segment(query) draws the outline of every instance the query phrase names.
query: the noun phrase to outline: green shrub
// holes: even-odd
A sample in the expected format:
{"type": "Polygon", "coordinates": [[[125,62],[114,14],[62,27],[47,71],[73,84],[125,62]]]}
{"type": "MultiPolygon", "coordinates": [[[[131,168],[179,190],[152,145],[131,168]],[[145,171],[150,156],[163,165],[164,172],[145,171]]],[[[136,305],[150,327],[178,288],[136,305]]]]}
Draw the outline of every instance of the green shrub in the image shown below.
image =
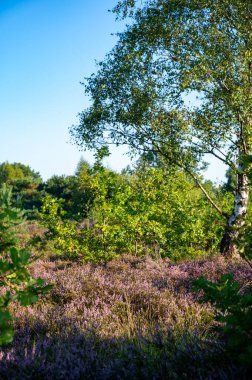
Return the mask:
{"type": "Polygon", "coordinates": [[[224,336],[225,339],[227,352],[236,360],[246,368],[252,369],[252,293],[248,292],[242,293],[240,284],[234,280],[232,272],[222,276],[217,283],[210,282],[205,277],[201,277],[194,282],[195,290],[203,290],[204,294],[201,299],[202,302],[207,302],[209,301],[215,306],[216,310],[215,319],[219,322],[218,329],[224,336]]]}
{"type": "Polygon", "coordinates": [[[45,241],[52,241],[52,248],[56,254],[62,254],[66,256],[70,259],[75,259],[96,262],[105,262],[117,256],[114,249],[111,249],[110,242],[113,238],[113,235],[108,233],[98,224],[91,228],[81,226],[81,224],[74,220],[64,218],[65,212],[63,208],[64,200],[55,198],[50,195],[46,195],[42,200],[42,204],[40,216],[43,224],[47,231],[45,235],[45,241]]]}
{"type": "Polygon", "coordinates": [[[39,295],[48,292],[52,285],[45,285],[43,279],[39,278],[32,278],[28,270],[28,266],[34,259],[31,258],[31,253],[24,249],[18,248],[18,240],[16,234],[16,227],[24,222],[24,213],[11,205],[11,189],[4,184],[0,190],[0,278],[0,285],[1,289],[0,304],[0,345],[8,344],[12,341],[14,332],[12,323],[13,319],[9,310],[9,306],[11,302],[15,301],[19,302],[22,306],[27,306],[37,301],[39,295]]]}

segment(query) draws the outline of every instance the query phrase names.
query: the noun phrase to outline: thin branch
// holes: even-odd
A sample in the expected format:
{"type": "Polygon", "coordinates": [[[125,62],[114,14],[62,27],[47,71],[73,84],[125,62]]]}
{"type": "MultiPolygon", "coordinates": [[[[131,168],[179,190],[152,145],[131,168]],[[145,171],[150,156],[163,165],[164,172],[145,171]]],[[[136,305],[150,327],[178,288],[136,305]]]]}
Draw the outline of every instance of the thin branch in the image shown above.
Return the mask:
{"type": "MultiPolygon", "coordinates": [[[[226,158],[226,160],[220,156],[216,153],[214,151],[215,147],[214,149],[207,152],[205,153],[210,154],[211,154],[215,157],[221,161],[225,164],[229,166],[230,168],[234,169],[234,164],[228,160],[226,158]]],[[[227,157],[224,155],[223,153],[224,157],[227,157]]]]}
{"type": "MultiPolygon", "coordinates": [[[[196,184],[200,189],[203,193],[212,206],[217,210],[219,214],[226,218],[229,218],[229,215],[220,209],[208,193],[204,188],[197,177],[196,177],[192,171],[182,164],[177,162],[175,162],[176,164],[177,165],[192,177],[196,184]]],[[[164,157],[168,156],[161,150],[159,146],[156,146],[157,151],[164,157]]]]}
{"type": "Polygon", "coordinates": [[[224,216],[226,218],[230,217],[229,216],[228,214],[223,211],[219,208],[211,197],[202,185],[199,180],[190,169],[184,167],[184,170],[192,177],[196,184],[201,190],[204,194],[213,207],[218,211],[220,215],[224,216]]]}

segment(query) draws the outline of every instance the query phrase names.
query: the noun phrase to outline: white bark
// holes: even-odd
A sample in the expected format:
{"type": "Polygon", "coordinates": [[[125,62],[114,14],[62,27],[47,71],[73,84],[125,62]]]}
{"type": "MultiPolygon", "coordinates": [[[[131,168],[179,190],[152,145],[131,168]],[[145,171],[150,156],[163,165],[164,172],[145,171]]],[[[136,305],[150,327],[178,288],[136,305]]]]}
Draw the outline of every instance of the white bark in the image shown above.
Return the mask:
{"type": "Polygon", "coordinates": [[[232,214],[228,221],[228,225],[231,226],[236,222],[241,226],[244,225],[244,216],[246,215],[249,196],[249,184],[247,176],[244,174],[238,174],[237,187],[236,191],[234,209],[232,214]]]}
{"type": "Polygon", "coordinates": [[[238,167],[237,182],[237,187],[235,197],[234,207],[233,211],[231,215],[227,221],[227,227],[222,240],[220,249],[223,254],[227,256],[231,256],[237,253],[236,239],[238,238],[240,229],[245,223],[245,218],[247,210],[249,197],[249,183],[247,175],[242,172],[243,168],[241,165],[238,167]]]}

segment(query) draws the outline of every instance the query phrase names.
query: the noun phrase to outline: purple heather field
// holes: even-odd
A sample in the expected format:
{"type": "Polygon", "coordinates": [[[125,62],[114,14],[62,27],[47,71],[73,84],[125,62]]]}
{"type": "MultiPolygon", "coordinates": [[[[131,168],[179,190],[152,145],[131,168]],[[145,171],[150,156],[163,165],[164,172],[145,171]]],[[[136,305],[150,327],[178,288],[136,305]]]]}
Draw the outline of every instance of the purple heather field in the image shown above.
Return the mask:
{"type": "Polygon", "coordinates": [[[40,260],[34,263],[31,271],[34,276],[41,276],[49,283],[54,283],[53,290],[36,304],[27,308],[13,305],[13,312],[17,318],[15,338],[12,345],[1,351],[0,379],[69,379],[154,379],[243,379],[242,371],[233,364],[225,354],[222,341],[217,337],[214,329],[213,310],[210,304],[199,304],[199,294],[192,291],[192,280],[202,275],[216,281],[222,273],[233,272],[236,280],[247,287],[251,279],[251,272],[246,263],[226,261],[222,258],[173,264],[167,259],[153,260],[147,257],[143,258],[125,255],[104,265],[82,264],[61,260],[40,260]]]}

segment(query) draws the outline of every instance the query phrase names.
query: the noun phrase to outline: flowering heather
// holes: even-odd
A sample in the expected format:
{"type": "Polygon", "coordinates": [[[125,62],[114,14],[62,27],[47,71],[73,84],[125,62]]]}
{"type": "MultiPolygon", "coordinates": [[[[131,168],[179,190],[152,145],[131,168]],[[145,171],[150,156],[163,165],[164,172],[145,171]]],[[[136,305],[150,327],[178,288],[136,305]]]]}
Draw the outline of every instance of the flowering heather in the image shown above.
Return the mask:
{"type": "Polygon", "coordinates": [[[54,285],[53,291],[38,303],[25,309],[13,304],[13,311],[16,316],[16,333],[13,345],[0,351],[0,379],[7,379],[118,379],[244,379],[242,370],[234,366],[225,355],[222,342],[214,333],[213,309],[208,305],[198,304],[198,295],[192,292],[192,280],[202,275],[216,281],[224,272],[233,271],[236,279],[246,286],[251,285],[251,272],[245,263],[228,263],[223,259],[186,262],[174,265],[167,260],[152,261],[152,259],[124,256],[105,265],[80,264],[64,261],[37,261],[31,271],[34,276],[40,276],[54,285]]]}

